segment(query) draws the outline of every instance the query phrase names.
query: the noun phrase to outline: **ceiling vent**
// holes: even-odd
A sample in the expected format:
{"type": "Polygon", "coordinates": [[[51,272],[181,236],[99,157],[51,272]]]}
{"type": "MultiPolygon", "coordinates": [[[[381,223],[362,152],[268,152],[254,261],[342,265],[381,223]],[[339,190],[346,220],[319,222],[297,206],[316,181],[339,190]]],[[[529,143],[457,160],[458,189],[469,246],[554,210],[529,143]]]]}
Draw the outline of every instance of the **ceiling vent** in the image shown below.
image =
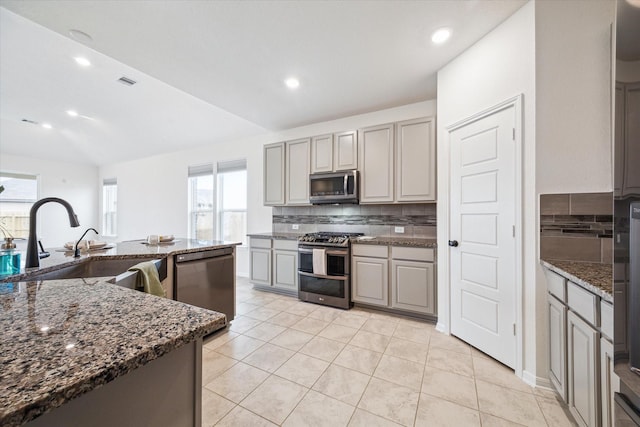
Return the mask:
{"type": "Polygon", "coordinates": [[[27,123],[35,125],[39,124],[37,123],[39,122],[28,119],[25,118],[21,119],[21,121],[27,123]]]}
{"type": "Polygon", "coordinates": [[[117,81],[127,86],[132,86],[137,83],[137,82],[127,77],[124,76],[120,78],[117,81]]]}

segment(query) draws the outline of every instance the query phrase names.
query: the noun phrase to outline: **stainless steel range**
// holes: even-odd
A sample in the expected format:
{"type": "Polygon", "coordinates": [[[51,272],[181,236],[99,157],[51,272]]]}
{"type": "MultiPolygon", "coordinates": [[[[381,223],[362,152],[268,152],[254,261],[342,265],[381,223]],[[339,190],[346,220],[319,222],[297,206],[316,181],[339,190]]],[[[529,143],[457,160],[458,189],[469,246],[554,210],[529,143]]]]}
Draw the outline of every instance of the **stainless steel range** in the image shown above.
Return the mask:
{"type": "Polygon", "coordinates": [[[350,238],[363,235],[360,233],[349,233],[319,232],[306,234],[298,239],[298,281],[299,285],[298,294],[300,300],[346,309],[351,308],[350,255],[350,238]]]}

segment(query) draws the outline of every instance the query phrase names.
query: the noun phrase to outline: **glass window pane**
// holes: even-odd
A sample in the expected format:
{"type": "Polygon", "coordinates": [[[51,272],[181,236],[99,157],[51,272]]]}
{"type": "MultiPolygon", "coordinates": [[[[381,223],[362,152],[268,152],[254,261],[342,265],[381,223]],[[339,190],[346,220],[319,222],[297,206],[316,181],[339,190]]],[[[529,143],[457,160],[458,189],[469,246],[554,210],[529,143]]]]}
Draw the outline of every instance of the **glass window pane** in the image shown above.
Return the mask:
{"type": "Polygon", "coordinates": [[[189,185],[189,233],[191,238],[202,240],[214,240],[214,198],[214,183],[213,174],[207,175],[198,174],[200,175],[189,177],[188,187],[189,185]]]}
{"type": "Polygon", "coordinates": [[[247,174],[246,169],[218,173],[218,239],[228,241],[241,242],[245,246],[247,241],[246,235],[247,229],[247,174]]]}
{"type": "Polygon", "coordinates": [[[117,184],[103,184],[103,235],[108,236],[117,236],[117,184]]]}
{"type": "Polygon", "coordinates": [[[38,197],[38,191],[37,176],[31,175],[4,173],[0,173],[0,184],[5,188],[0,194],[0,224],[4,230],[14,237],[27,238],[29,230],[29,212],[31,207],[38,197]]]}

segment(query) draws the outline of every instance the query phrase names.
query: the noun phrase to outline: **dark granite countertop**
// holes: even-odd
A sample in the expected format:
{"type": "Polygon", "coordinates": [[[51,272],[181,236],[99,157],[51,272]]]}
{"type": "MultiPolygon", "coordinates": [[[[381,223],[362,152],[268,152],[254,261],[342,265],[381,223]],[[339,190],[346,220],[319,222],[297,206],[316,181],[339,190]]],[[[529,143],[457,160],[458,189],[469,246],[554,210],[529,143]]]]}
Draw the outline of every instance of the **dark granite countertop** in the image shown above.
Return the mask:
{"type": "Polygon", "coordinates": [[[262,233],[253,233],[247,234],[248,237],[261,238],[268,238],[282,240],[299,240],[297,239],[305,233],[293,233],[279,232],[281,233],[273,232],[264,232],[262,233]]]}
{"type": "Polygon", "coordinates": [[[613,304],[612,290],[613,282],[613,277],[612,264],[585,262],[569,261],[541,260],[542,265],[591,292],[599,296],[604,300],[613,304]]]}
{"type": "Polygon", "coordinates": [[[237,244],[222,242],[202,242],[183,240],[173,244],[153,247],[136,242],[119,243],[112,249],[74,259],[61,252],[53,252],[51,257],[43,260],[40,268],[23,271],[13,283],[3,285],[0,295],[0,325],[2,332],[0,345],[0,426],[18,426],[87,392],[152,361],[177,348],[225,326],[227,322],[224,314],[131,290],[109,283],[110,278],[93,278],[43,281],[28,281],[29,274],[51,270],[95,256],[104,256],[118,258],[149,258],[149,254],[159,258],[175,254],[228,246],[237,244]]]}
{"type": "Polygon", "coordinates": [[[83,262],[88,258],[97,257],[112,259],[127,259],[138,258],[142,259],[166,258],[167,256],[240,245],[240,242],[204,241],[178,238],[172,242],[153,245],[148,245],[145,240],[138,240],[107,244],[108,249],[93,250],[89,252],[82,252],[81,257],[73,258],[73,251],[64,251],[64,248],[57,248],[49,249],[50,257],[41,259],[39,267],[26,269],[22,268],[20,274],[0,277],[0,281],[18,281],[27,279],[33,274],[54,271],[60,268],[83,262]]]}
{"type": "Polygon", "coordinates": [[[352,238],[351,241],[354,244],[384,245],[393,246],[402,246],[415,247],[434,248],[438,247],[436,239],[415,238],[388,236],[384,237],[374,237],[365,236],[357,238],[352,238]]]}

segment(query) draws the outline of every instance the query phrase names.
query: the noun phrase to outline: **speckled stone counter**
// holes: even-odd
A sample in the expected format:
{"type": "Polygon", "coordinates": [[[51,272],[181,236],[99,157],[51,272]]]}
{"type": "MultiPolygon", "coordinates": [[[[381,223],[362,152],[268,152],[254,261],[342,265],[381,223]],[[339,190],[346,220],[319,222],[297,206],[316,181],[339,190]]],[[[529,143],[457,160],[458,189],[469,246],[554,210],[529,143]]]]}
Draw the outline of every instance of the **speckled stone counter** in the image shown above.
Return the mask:
{"type": "Polygon", "coordinates": [[[613,279],[612,265],[608,264],[587,262],[540,260],[543,266],[599,296],[604,300],[613,303],[612,291],[613,279]]]}
{"type": "Polygon", "coordinates": [[[265,232],[263,233],[257,233],[247,234],[248,237],[261,238],[268,238],[282,240],[299,240],[297,239],[305,233],[288,233],[280,232],[282,233],[272,232],[265,232]]]}
{"type": "Polygon", "coordinates": [[[366,237],[362,238],[352,238],[351,240],[352,244],[386,245],[391,246],[403,246],[416,247],[435,248],[437,247],[437,243],[436,239],[416,238],[409,238],[389,236],[387,237],[376,237],[372,238],[366,237]]]}
{"type": "Polygon", "coordinates": [[[174,243],[151,246],[137,241],[113,244],[113,248],[91,252],[75,259],[70,252],[51,251],[51,257],[41,260],[40,268],[23,269],[19,275],[1,277],[3,281],[12,281],[13,285],[4,287],[0,299],[0,327],[2,331],[0,348],[0,426],[17,426],[34,419],[40,415],[117,378],[201,337],[226,326],[227,320],[224,314],[123,288],[109,282],[110,278],[93,278],[41,281],[29,281],[30,275],[51,271],[95,257],[117,259],[138,258],[143,259],[164,258],[172,255],[238,245],[232,242],[205,242],[178,238],[174,243]]]}
{"type": "Polygon", "coordinates": [[[0,426],[17,426],[34,418],[176,349],[226,325],[226,315],[119,287],[109,283],[103,278],[20,282],[14,292],[0,295],[0,325],[2,332],[0,347],[0,426]]]}

